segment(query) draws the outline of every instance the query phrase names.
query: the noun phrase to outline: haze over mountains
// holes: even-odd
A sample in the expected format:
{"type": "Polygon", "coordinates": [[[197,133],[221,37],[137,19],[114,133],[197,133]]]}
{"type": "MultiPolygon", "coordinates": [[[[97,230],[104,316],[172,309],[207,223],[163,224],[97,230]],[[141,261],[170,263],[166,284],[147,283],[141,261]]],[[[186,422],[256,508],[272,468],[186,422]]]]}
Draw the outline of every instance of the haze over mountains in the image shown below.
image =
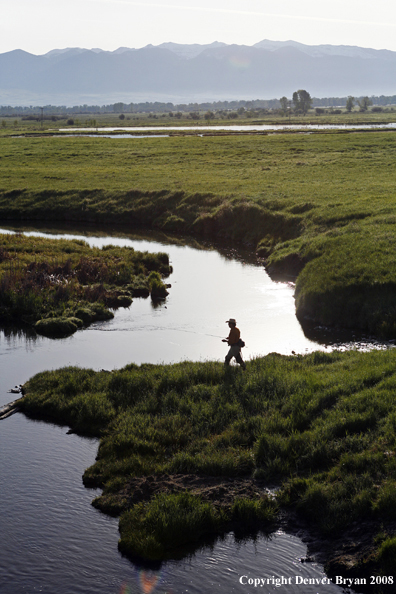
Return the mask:
{"type": "Polygon", "coordinates": [[[349,46],[318,45],[310,46],[292,41],[281,42],[264,40],[252,46],[233,45],[217,42],[208,45],[165,43],[158,46],[150,45],[140,49],[122,47],[112,52],[95,49],[70,48],[53,50],[39,57],[19,49],[0,55],[0,105],[29,105],[36,104],[73,105],[86,103],[104,104],[122,101],[126,103],[148,101],[193,102],[241,99],[269,99],[292,95],[293,91],[303,88],[316,97],[378,95],[396,95],[396,52],[349,46]]]}

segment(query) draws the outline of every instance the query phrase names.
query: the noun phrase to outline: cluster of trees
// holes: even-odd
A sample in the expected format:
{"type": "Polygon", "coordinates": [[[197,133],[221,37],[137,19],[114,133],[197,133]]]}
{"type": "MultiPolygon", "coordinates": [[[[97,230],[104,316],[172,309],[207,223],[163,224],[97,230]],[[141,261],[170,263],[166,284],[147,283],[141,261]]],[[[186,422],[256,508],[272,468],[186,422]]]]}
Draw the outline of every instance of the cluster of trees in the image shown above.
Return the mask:
{"type": "MultiPolygon", "coordinates": [[[[328,97],[326,98],[313,98],[313,107],[337,107],[342,105],[346,105],[348,97],[328,97]]],[[[370,99],[372,101],[372,105],[379,106],[387,106],[396,105],[396,95],[392,96],[386,96],[382,95],[380,96],[371,96],[370,99]]],[[[354,98],[355,101],[364,99],[362,96],[358,98],[354,98]]]]}
{"type": "Polygon", "coordinates": [[[306,90],[301,89],[294,92],[291,101],[284,96],[279,100],[281,110],[285,114],[290,111],[293,104],[294,112],[299,113],[306,114],[311,107],[313,101],[310,95],[306,90]]]}
{"type": "Polygon", "coordinates": [[[363,112],[367,111],[369,106],[373,105],[373,100],[367,96],[363,97],[359,99],[356,99],[352,96],[348,96],[347,100],[346,101],[346,111],[351,112],[353,108],[356,104],[357,103],[359,107],[359,111],[363,112]]]}
{"type": "MultiPolygon", "coordinates": [[[[315,111],[317,115],[325,113],[325,109],[322,107],[316,106],[317,100],[312,99],[309,93],[305,90],[300,89],[300,90],[294,92],[291,101],[284,96],[279,99],[281,112],[285,115],[291,112],[293,106],[294,113],[299,113],[306,114],[312,106],[316,107],[315,111]]],[[[344,103],[347,112],[351,112],[355,106],[358,106],[360,112],[366,112],[370,106],[372,106],[377,98],[365,96],[364,97],[356,98],[352,96],[343,99],[341,98],[334,99],[325,106],[330,108],[332,114],[341,113],[340,109],[333,110],[333,105],[341,106],[344,103]],[[333,102],[337,100],[337,104],[333,102]]],[[[389,97],[381,96],[382,104],[384,105],[391,104],[392,100],[396,100],[396,97],[389,97]],[[384,103],[387,98],[390,103],[384,103]]],[[[372,111],[382,111],[382,107],[377,105],[372,111]]]]}

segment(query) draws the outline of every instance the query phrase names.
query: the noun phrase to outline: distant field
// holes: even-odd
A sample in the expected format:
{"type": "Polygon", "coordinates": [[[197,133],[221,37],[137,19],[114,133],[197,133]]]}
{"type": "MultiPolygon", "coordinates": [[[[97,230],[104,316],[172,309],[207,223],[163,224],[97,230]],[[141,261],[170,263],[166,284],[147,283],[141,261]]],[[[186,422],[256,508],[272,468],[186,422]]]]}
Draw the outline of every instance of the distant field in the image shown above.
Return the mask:
{"type": "Polygon", "coordinates": [[[247,242],[267,258],[270,270],[297,274],[297,310],[300,315],[308,315],[324,323],[337,323],[358,327],[389,337],[396,336],[396,279],[395,232],[396,218],[394,168],[396,152],[396,134],[391,131],[378,132],[225,136],[130,139],[33,137],[19,138],[2,137],[0,141],[0,219],[71,220],[94,222],[138,222],[172,232],[191,233],[247,242]]]}
{"type": "MultiPolygon", "coordinates": [[[[140,113],[76,114],[64,115],[60,114],[52,118],[44,112],[42,123],[40,114],[34,119],[26,119],[16,116],[0,116],[0,135],[11,135],[17,133],[56,131],[60,128],[108,127],[147,126],[184,126],[189,125],[200,126],[209,125],[205,118],[205,110],[201,110],[199,120],[192,119],[189,112],[181,112],[181,117],[176,117],[174,111],[171,116],[169,112],[156,114],[140,113]]],[[[226,112],[222,115],[216,114],[214,118],[209,120],[210,125],[292,124],[347,124],[390,123],[396,121],[396,108],[387,107],[380,113],[370,111],[362,112],[355,110],[349,113],[344,110],[339,114],[327,110],[318,116],[314,109],[308,112],[306,116],[290,114],[290,116],[283,116],[275,113],[259,114],[249,117],[245,114],[239,114],[235,117],[236,111],[226,112]]]]}

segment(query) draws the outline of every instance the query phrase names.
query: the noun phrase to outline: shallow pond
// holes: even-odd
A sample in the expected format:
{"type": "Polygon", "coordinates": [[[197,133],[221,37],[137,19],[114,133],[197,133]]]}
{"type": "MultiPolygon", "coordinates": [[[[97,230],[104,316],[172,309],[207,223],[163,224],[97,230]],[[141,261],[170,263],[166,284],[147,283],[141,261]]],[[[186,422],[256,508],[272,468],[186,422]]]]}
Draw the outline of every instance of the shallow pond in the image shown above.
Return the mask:
{"type": "Polygon", "coordinates": [[[396,123],[379,124],[282,124],[266,124],[244,125],[207,125],[207,124],[187,126],[130,126],[108,127],[93,127],[67,128],[59,129],[59,132],[126,132],[124,133],[166,131],[172,132],[185,131],[210,131],[248,132],[285,131],[289,130],[294,131],[299,130],[306,131],[335,130],[355,130],[378,129],[396,129],[396,123]]]}
{"type": "MultiPolygon", "coordinates": [[[[300,558],[306,556],[306,548],[298,538],[281,533],[237,543],[232,533],[210,548],[204,548],[187,560],[167,562],[156,572],[137,567],[117,553],[118,521],[102,514],[89,505],[97,492],[83,488],[81,479],[84,469],[93,463],[98,442],[66,434],[67,428],[31,421],[18,414],[0,423],[0,474],[2,478],[0,526],[0,591],[4,594],[41,592],[51,594],[124,594],[135,592],[188,593],[205,594],[211,592],[227,593],[257,591],[253,584],[245,583],[248,579],[282,577],[292,580],[279,588],[271,582],[259,591],[264,592],[310,593],[324,594],[343,591],[333,584],[316,586],[296,584],[296,577],[323,578],[322,568],[314,563],[301,563],[300,558]]],[[[321,344],[305,335],[294,314],[293,285],[272,282],[262,267],[243,254],[210,248],[204,249],[136,238],[62,234],[62,236],[85,238],[91,245],[120,244],[141,250],[169,252],[174,271],[168,281],[172,286],[166,302],[155,308],[149,299],[135,299],[130,308],[118,310],[113,320],[98,323],[65,339],[52,340],[22,330],[4,329],[0,330],[0,363],[1,371],[0,406],[14,398],[7,391],[39,371],[69,365],[109,369],[118,368],[130,362],[170,363],[186,359],[199,360],[224,358],[227,348],[220,339],[228,333],[226,318],[236,317],[247,346],[244,350],[245,359],[275,351],[286,354],[350,346],[343,336],[335,337],[320,328],[311,330],[321,344]]]]}

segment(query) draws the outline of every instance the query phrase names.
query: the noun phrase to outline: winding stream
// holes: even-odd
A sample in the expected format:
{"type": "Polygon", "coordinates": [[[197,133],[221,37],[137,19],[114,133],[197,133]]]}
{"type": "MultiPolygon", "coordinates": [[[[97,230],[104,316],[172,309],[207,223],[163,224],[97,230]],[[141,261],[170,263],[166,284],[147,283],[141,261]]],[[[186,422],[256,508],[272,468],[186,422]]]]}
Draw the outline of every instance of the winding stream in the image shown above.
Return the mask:
{"type": "MultiPolygon", "coordinates": [[[[118,520],[102,514],[89,505],[97,492],[83,487],[81,479],[84,469],[94,462],[98,441],[66,434],[67,428],[29,420],[17,413],[0,424],[0,474],[1,478],[0,551],[0,590],[2,594],[32,593],[59,594],[113,594],[144,593],[190,594],[254,592],[258,589],[248,581],[263,577],[269,582],[259,590],[264,593],[279,591],[289,594],[341,593],[343,589],[335,585],[300,585],[297,579],[323,579],[323,569],[316,563],[301,563],[300,559],[306,555],[306,547],[298,538],[280,532],[270,536],[238,542],[231,534],[182,561],[166,562],[157,572],[136,566],[121,556],[117,549],[118,520]],[[277,587],[275,577],[290,580],[287,585],[277,587]]],[[[287,354],[351,346],[344,336],[333,337],[320,328],[312,329],[311,339],[305,335],[294,314],[293,285],[272,282],[261,265],[234,253],[169,244],[162,241],[123,237],[70,235],[61,236],[83,238],[92,245],[101,246],[107,244],[129,245],[139,250],[168,251],[175,272],[168,278],[172,286],[166,302],[155,308],[149,299],[135,299],[130,308],[118,310],[113,320],[98,323],[65,339],[53,340],[20,330],[0,329],[0,365],[1,371],[0,406],[13,399],[6,391],[40,371],[70,365],[108,369],[119,368],[130,362],[168,363],[183,360],[223,359],[226,349],[219,339],[227,334],[226,318],[236,317],[247,347],[244,351],[245,360],[274,351],[287,354]]]]}

